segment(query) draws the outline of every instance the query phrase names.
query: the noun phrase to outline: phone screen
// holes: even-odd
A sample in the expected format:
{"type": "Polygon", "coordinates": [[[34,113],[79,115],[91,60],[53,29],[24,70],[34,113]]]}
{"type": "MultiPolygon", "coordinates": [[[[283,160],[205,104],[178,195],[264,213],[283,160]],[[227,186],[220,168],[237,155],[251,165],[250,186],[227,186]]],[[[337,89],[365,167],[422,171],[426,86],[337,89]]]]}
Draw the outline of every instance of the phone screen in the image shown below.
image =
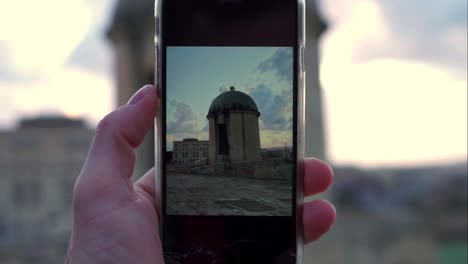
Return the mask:
{"type": "Polygon", "coordinates": [[[188,0],[163,1],[162,82],[163,139],[162,146],[163,166],[162,233],[166,263],[295,263],[296,245],[296,205],[297,161],[296,152],[297,102],[296,58],[297,51],[296,22],[297,2],[284,0],[236,2],[200,1],[195,5],[188,0]]]}

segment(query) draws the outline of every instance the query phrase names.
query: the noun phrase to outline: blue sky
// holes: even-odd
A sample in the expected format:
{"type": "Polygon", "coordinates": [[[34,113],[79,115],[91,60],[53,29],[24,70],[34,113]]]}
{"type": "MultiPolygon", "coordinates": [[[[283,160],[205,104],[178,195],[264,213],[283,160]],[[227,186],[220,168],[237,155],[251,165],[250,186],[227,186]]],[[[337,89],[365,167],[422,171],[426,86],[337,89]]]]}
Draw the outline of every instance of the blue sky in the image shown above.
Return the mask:
{"type": "Polygon", "coordinates": [[[237,90],[249,94],[256,102],[260,112],[260,134],[262,147],[282,146],[284,143],[291,144],[292,96],[292,48],[258,47],[169,47],[167,53],[167,114],[168,151],[172,149],[172,141],[194,136],[204,141],[208,138],[206,117],[208,109],[213,99],[221,93],[228,90],[230,86],[235,86],[237,90]]]}

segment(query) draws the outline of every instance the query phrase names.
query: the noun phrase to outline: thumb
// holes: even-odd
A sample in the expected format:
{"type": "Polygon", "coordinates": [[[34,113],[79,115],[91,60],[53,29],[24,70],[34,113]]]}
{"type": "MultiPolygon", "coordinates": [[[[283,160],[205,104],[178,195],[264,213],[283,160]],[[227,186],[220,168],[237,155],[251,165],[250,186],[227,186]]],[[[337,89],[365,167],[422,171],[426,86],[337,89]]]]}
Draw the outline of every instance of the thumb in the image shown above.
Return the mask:
{"type": "Polygon", "coordinates": [[[133,172],[136,158],[135,149],[142,141],[145,135],[152,125],[156,114],[157,105],[157,97],[156,88],[150,84],[139,90],[130,100],[127,105],[123,106],[104,117],[97,126],[95,136],[85,164],[76,183],[74,193],[74,209],[81,212],[83,217],[89,216],[93,217],[110,210],[116,206],[134,199],[133,185],[130,178],[133,172]]]}

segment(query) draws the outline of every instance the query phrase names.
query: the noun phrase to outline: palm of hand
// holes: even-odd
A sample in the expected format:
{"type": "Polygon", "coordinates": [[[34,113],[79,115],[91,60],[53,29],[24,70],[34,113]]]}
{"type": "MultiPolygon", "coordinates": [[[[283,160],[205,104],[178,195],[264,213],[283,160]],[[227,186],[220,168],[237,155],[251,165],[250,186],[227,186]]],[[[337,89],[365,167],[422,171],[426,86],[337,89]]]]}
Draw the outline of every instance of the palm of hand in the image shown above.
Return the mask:
{"type": "MultiPolygon", "coordinates": [[[[76,198],[74,205],[75,210],[74,225],[68,257],[70,263],[74,263],[73,259],[80,259],[76,263],[163,263],[161,244],[159,238],[159,232],[158,217],[155,209],[154,200],[151,193],[144,189],[144,180],[150,180],[149,173],[127,193],[114,202],[110,200],[102,202],[102,192],[96,197],[88,195],[81,200],[76,198]]],[[[77,185],[76,190],[89,187],[77,185]]]]}

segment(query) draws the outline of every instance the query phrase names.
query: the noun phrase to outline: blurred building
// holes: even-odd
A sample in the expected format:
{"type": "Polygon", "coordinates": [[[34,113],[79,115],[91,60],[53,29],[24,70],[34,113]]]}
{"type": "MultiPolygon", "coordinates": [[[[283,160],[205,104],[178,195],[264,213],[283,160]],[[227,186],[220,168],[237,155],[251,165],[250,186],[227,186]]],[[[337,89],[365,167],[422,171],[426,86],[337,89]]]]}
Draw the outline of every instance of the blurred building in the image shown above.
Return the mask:
{"type": "MultiPolygon", "coordinates": [[[[114,50],[115,72],[117,91],[117,106],[125,105],[134,92],[135,92],[144,85],[150,83],[154,83],[154,63],[155,59],[154,46],[154,0],[118,0],[114,14],[113,20],[107,34],[108,38],[112,42],[114,50]]],[[[154,166],[154,130],[151,131],[138,149],[138,158],[135,170],[134,175],[138,177],[142,175],[150,168],[154,166]]]]}
{"type": "Polygon", "coordinates": [[[72,194],[74,183],[84,163],[94,132],[86,126],[83,120],[60,117],[41,117],[30,119],[24,119],[20,121],[16,130],[8,131],[0,131],[0,263],[62,263],[64,259],[64,254],[69,238],[72,194]]]}
{"type": "Polygon", "coordinates": [[[451,264],[466,263],[467,215],[467,168],[466,163],[435,167],[364,169],[354,167],[334,167],[335,177],[332,189],[332,195],[338,214],[337,221],[331,231],[318,242],[311,245],[314,250],[308,255],[318,263],[327,263],[368,264],[380,263],[384,264],[415,263],[451,264]],[[451,260],[444,260],[444,252],[450,252],[451,260]]]}
{"type": "MultiPolygon", "coordinates": [[[[117,87],[117,102],[119,106],[125,104],[134,92],[146,83],[154,83],[154,0],[118,0],[113,20],[108,32],[108,37],[114,46],[115,72],[117,87]]],[[[319,40],[326,27],[318,12],[315,0],[307,0],[306,36],[307,42],[305,62],[307,74],[306,103],[306,155],[326,159],[321,92],[319,77],[319,40]]],[[[154,165],[154,132],[151,132],[138,150],[139,158],[136,165],[135,175],[139,176],[154,165]]]]}
{"type": "Polygon", "coordinates": [[[322,35],[326,30],[327,26],[322,17],[318,8],[317,1],[313,0],[305,0],[306,4],[306,37],[305,62],[306,80],[305,125],[305,155],[309,157],[315,157],[323,160],[327,160],[327,155],[325,135],[324,113],[324,109],[322,101],[322,90],[320,80],[320,39],[322,35]]]}

